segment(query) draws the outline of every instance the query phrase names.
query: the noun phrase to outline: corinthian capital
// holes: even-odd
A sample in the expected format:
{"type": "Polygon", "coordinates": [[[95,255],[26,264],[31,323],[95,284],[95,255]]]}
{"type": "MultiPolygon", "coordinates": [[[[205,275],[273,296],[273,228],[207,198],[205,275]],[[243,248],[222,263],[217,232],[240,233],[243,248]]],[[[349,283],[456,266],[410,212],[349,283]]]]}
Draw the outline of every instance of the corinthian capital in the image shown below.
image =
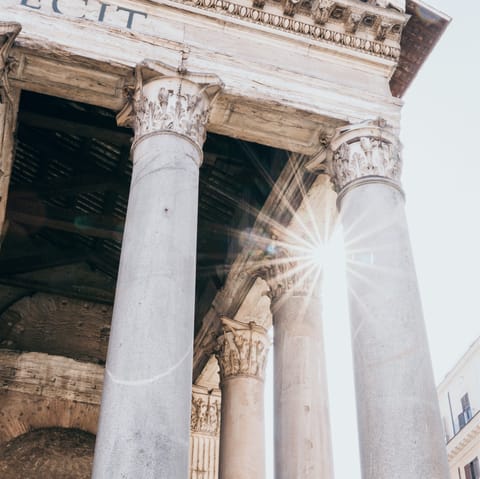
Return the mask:
{"type": "Polygon", "coordinates": [[[327,153],[327,169],[331,176],[332,182],[337,193],[342,194],[346,188],[362,182],[385,182],[400,187],[400,179],[402,167],[401,150],[401,145],[398,138],[383,120],[370,121],[340,129],[332,140],[327,153]]]}
{"type": "Polygon", "coordinates": [[[190,73],[183,68],[174,69],[158,62],[145,61],[136,67],[136,85],[132,97],[125,107],[118,115],[117,120],[120,125],[133,127],[135,134],[134,143],[147,135],[165,132],[169,132],[184,136],[188,138],[201,149],[206,137],[206,128],[211,104],[221,90],[222,84],[217,75],[206,75],[190,73]]]}
{"type": "Polygon", "coordinates": [[[269,295],[272,301],[277,301],[286,294],[297,296],[306,296],[310,294],[312,290],[311,277],[309,270],[309,265],[302,265],[301,263],[303,258],[296,258],[289,252],[287,248],[280,246],[274,244],[271,251],[255,264],[254,274],[260,277],[266,281],[270,290],[269,295]]]}
{"type": "Polygon", "coordinates": [[[216,354],[219,364],[221,381],[234,377],[241,376],[254,377],[263,381],[264,377],[267,355],[269,347],[269,341],[266,330],[262,327],[253,322],[247,324],[226,318],[222,318],[223,333],[218,340],[218,346],[216,354]]]}
{"type": "Polygon", "coordinates": [[[16,38],[21,30],[21,25],[13,22],[0,22],[0,104],[12,103],[10,88],[8,81],[8,74],[10,69],[11,63],[9,56],[10,50],[16,38]]]}

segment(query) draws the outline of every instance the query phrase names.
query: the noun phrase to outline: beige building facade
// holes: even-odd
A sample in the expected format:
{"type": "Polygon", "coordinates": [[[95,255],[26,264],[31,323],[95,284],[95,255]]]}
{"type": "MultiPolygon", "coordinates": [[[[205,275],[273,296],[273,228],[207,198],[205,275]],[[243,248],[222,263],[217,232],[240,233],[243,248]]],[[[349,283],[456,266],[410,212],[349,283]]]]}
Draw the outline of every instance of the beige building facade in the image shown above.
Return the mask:
{"type": "Polygon", "coordinates": [[[419,0],[162,0],[4,0],[0,16],[0,475],[6,478],[61,477],[105,479],[263,479],[265,475],[264,373],[270,350],[274,349],[275,478],[280,479],[333,478],[327,379],[322,327],[323,249],[337,223],[343,226],[347,258],[352,341],[363,479],[448,479],[448,469],[435,388],[405,216],[401,175],[403,160],[398,136],[403,95],[450,20],[419,0]]]}
{"type": "Polygon", "coordinates": [[[450,471],[450,477],[454,479],[476,479],[480,477],[480,417],[479,413],[480,409],[480,337],[470,347],[459,361],[445,377],[438,387],[438,391],[440,406],[444,428],[450,471]]]}

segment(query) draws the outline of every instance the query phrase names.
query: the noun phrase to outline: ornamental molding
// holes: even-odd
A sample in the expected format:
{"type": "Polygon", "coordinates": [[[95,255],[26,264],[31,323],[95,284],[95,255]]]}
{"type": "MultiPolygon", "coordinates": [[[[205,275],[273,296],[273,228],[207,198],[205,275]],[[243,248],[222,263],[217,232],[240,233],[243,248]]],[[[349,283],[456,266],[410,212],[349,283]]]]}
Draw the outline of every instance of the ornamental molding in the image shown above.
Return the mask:
{"type": "Polygon", "coordinates": [[[396,61],[400,58],[400,42],[402,32],[409,18],[405,13],[405,0],[386,1],[382,0],[345,0],[341,1],[327,0],[247,0],[248,4],[238,3],[228,0],[198,0],[186,1],[176,0],[186,4],[192,3],[195,7],[215,13],[232,17],[306,38],[396,61]]]}
{"type": "Polygon", "coordinates": [[[220,432],[221,408],[221,401],[219,393],[217,393],[211,390],[203,392],[199,392],[194,389],[192,394],[191,413],[191,418],[190,429],[192,433],[205,434],[205,435],[218,436],[220,432]]]}
{"type": "Polygon", "coordinates": [[[326,165],[327,171],[330,175],[335,191],[341,195],[345,188],[356,180],[367,179],[383,179],[399,186],[402,169],[401,146],[397,136],[387,126],[385,122],[379,119],[340,129],[337,135],[333,139],[326,153],[326,165]]]}
{"type": "Polygon", "coordinates": [[[480,413],[477,412],[469,422],[454,436],[450,440],[447,444],[447,452],[449,461],[453,460],[468,447],[476,443],[480,437],[480,413]]]}
{"type": "Polygon", "coordinates": [[[119,125],[133,127],[135,134],[134,145],[143,137],[154,133],[171,132],[187,137],[201,149],[206,138],[206,127],[211,105],[215,100],[223,85],[216,75],[205,75],[188,72],[183,66],[186,56],[182,55],[181,63],[177,69],[158,62],[146,61],[136,67],[136,82],[134,90],[124,108],[116,118],[119,125]]]}
{"type": "Polygon", "coordinates": [[[216,354],[219,365],[221,382],[231,378],[240,377],[251,377],[264,381],[265,369],[268,351],[270,344],[266,329],[253,322],[247,324],[226,318],[221,318],[221,322],[223,327],[223,333],[218,339],[216,354]]]}
{"type": "Polygon", "coordinates": [[[11,22],[0,22],[0,105],[13,104],[13,99],[11,93],[11,88],[8,79],[8,75],[12,68],[14,61],[9,55],[11,49],[16,38],[20,32],[22,27],[19,23],[11,22]]]}

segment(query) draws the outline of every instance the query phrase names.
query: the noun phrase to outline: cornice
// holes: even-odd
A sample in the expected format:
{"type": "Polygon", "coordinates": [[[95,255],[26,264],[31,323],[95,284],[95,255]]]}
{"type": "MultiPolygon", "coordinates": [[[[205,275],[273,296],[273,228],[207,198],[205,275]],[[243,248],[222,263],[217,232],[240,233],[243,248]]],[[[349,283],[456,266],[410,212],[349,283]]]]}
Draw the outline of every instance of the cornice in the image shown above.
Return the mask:
{"type": "Polygon", "coordinates": [[[477,413],[462,429],[448,442],[447,447],[447,452],[449,461],[451,461],[475,441],[478,441],[480,444],[480,413],[477,413]]]}
{"type": "Polygon", "coordinates": [[[174,2],[193,6],[223,16],[232,17],[268,28],[284,32],[333,46],[340,47],[375,56],[397,61],[400,56],[400,44],[401,34],[410,16],[391,8],[381,7],[357,0],[344,0],[340,1],[326,0],[296,0],[270,1],[266,3],[261,0],[253,0],[253,4],[244,3],[227,0],[176,0],[174,2]]]}

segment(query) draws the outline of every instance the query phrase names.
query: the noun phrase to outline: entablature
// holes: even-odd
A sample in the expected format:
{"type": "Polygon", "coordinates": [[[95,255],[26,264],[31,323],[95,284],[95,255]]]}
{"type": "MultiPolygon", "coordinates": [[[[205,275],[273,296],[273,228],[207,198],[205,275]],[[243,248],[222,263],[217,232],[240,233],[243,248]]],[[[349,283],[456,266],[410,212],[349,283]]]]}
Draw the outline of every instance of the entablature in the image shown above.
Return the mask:
{"type": "MultiPolygon", "coordinates": [[[[393,43],[399,45],[400,33],[387,33],[384,40],[375,40],[374,30],[362,27],[348,40],[344,40],[345,25],[336,17],[322,25],[300,11],[292,16],[286,16],[280,3],[275,1],[259,10],[258,22],[242,16],[247,6],[231,8],[226,0],[207,8],[195,3],[116,0],[108,3],[95,1],[7,0],[0,20],[17,21],[24,27],[12,52],[18,63],[10,78],[21,88],[94,104],[117,110],[122,108],[126,100],[126,91],[134,85],[134,67],[147,58],[192,71],[217,74],[226,86],[213,109],[208,127],[210,131],[312,155],[318,150],[321,140],[330,130],[348,122],[381,116],[393,123],[398,123],[400,100],[391,97],[388,83],[396,65],[393,43]],[[302,21],[309,22],[309,35],[298,31],[302,21]],[[362,46],[355,47],[357,35],[362,46]]],[[[376,14],[404,24],[409,16],[393,9],[383,8],[356,0],[344,0],[335,4],[376,14]]]]}

